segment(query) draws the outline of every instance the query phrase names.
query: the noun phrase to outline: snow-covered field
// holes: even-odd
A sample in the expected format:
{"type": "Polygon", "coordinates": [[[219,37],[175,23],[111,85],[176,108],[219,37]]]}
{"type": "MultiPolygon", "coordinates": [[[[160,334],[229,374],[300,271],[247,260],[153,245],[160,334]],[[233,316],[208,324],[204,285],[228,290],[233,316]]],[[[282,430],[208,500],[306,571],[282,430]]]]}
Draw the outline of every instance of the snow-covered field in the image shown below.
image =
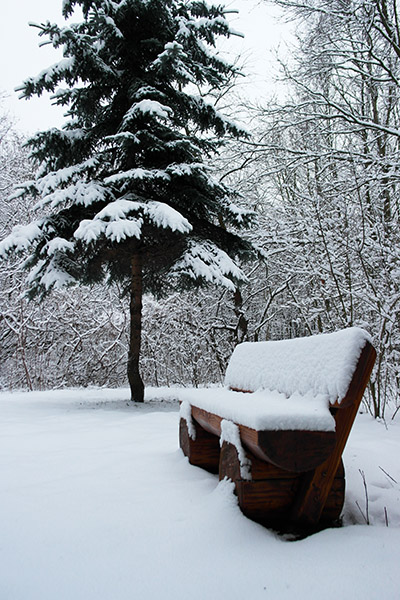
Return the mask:
{"type": "Polygon", "coordinates": [[[345,452],[347,490],[343,527],[321,532],[301,541],[291,542],[244,518],[238,509],[230,482],[218,482],[216,477],[188,464],[178,447],[178,390],[149,390],[144,406],[130,405],[128,390],[68,390],[40,393],[0,393],[0,600],[141,600],[270,599],[333,599],[392,600],[400,598],[400,419],[385,425],[359,414],[345,452]],[[367,496],[370,525],[365,525],[367,496]],[[360,469],[365,474],[366,494],[360,469]]]}

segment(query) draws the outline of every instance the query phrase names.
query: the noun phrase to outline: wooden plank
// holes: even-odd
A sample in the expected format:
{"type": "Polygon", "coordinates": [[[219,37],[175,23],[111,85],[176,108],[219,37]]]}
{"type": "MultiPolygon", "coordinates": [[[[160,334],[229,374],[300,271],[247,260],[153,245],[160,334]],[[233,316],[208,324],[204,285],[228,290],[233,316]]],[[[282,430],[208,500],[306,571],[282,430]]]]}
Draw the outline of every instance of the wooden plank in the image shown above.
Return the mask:
{"type": "Polygon", "coordinates": [[[223,419],[217,415],[208,412],[204,410],[192,405],[192,416],[195,421],[204,429],[208,432],[218,437],[219,438],[221,434],[221,422],[223,419]]]}
{"type": "Polygon", "coordinates": [[[337,410],[335,415],[337,439],[335,448],[331,456],[321,465],[303,477],[301,487],[292,510],[292,519],[299,523],[311,526],[315,525],[319,520],[331,488],[335,475],[340,463],[342,454],[362,399],[363,394],[368,383],[376,357],[376,351],[368,341],[362,352],[346,396],[345,406],[337,410]]]}
{"type": "MultiPolygon", "coordinates": [[[[287,471],[300,472],[310,471],[325,461],[335,448],[336,436],[334,431],[327,432],[301,430],[297,431],[258,431],[239,424],[240,436],[243,444],[257,457],[287,471]]],[[[221,433],[221,422],[223,418],[192,405],[192,417],[205,430],[219,437],[221,433]]]]}
{"type": "Polygon", "coordinates": [[[305,430],[259,431],[259,432],[240,426],[240,433],[242,441],[256,456],[282,469],[300,473],[308,471],[323,463],[330,455],[335,447],[336,439],[336,431],[311,431],[305,430]]]}
{"type": "MultiPolygon", "coordinates": [[[[224,442],[222,446],[220,457],[220,479],[227,477],[235,483],[235,492],[238,498],[238,502],[243,514],[261,524],[283,531],[296,531],[296,525],[291,522],[291,509],[301,483],[301,475],[280,469],[259,459],[250,453],[246,453],[247,459],[251,461],[251,481],[243,480],[240,471],[240,466],[236,448],[231,444],[224,442]]],[[[331,525],[338,520],[343,506],[345,485],[343,465],[341,461],[337,472],[320,521],[324,526],[331,525]]]]}
{"type": "Polygon", "coordinates": [[[185,419],[181,418],[179,433],[180,446],[186,456],[188,457],[190,464],[200,467],[212,473],[217,474],[219,470],[220,447],[219,438],[205,430],[197,424],[194,425],[196,432],[196,438],[193,440],[189,435],[187,424],[185,419]]]}
{"type": "MultiPolygon", "coordinates": [[[[251,481],[270,479],[299,478],[300,474],[281,469],[272,464],[260,459],[246,449],[246,457],[251,464],[251,481]]],[[[241,479],[240,466],[236,447],[228,442],[224,441],[221,447],[219,473],[220,479],[227,477],[234,481],[241,479]]]]}
{"type": "Polygon", "coordinates": [[[245,516],[263,525],[280,531],[308,533],[317,529],[331,526],[338,522],[343,508],[345,487],[344,480],[334,479],[327,501],[318,523],[312,526],[303,527],[297,522],[293,522],[291,518],[291,508],[298,492],[300,484],[299,478],[288,479],[278,479],[255,481],[240,481],[235,483],[235,490],[240,508],[245,516]]]}
{"type": "MultiPolygon", "coordinates": [[[[222,480],[226,478],[230,479],[231,481],[236,482],[242,479],[240,468],[240,465],[236,448],[231,444],[225,441],[222,444],[220,453],[219,474],[219,479],[222,480]]],[[[252,473],[252,479],[253,477],[253,471],[252,473]]]]}
{"type": "Polygon", "coordinates": [[[245,516],[261,524],[275,528],[280,529],[285,521],[287,526],[290,527],[288,517],[292,503],[297,491],[299,483],[297,478],[289,478],[285,479],[278,479],[254,481],[247,481],[241,480],[236,483],[235,488],[241,510],[245,516]]]}
{"type": "Polygon", "coordinates": [[[345,496],[345,481],[344,474],[341,475],[337,474],[334,479],[326,502],[323,508],[319,521],[320,524],[326,525],[330,525],[334,522],[339,520],[343,508],[345,496]]]}

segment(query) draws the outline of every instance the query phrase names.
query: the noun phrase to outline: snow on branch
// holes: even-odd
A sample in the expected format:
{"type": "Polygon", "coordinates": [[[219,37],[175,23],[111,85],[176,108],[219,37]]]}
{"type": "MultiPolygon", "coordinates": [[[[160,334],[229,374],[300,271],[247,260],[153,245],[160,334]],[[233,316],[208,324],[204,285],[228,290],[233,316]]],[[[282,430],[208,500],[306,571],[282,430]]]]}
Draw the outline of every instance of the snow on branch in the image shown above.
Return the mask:
{"type": "Polygon", "coordinates": [[[192,227],[188,220],[177,211],[163,202],[152,201],[144,202],[122,198],[110,203],[92,218],[83,220],[74,234],[75,239],[90,243],[104,236],[112,241],[120,242],[130,237],[141,238],[142,224],[146,221],[157,227],[179,232],[185,234],[191,231],[192,227]]]}
{"type": "Polygon", "coordinates": [[[96,218],[92,220],[83,220],[74,234],[75,239],[90,243],[95,241],[104,235],[104,236],[112,241],[119,242],[130,237],[135,237],[140,240],[141,233],[141,229],[143,222],[141,219],[118,219],[108,222],[96,218]]]}
{"type": "Polygon", "coordinates": [[[115,174],[108,177],[104,180],[106,184],[111,184],[118,183],[126,181],[130,181],[132,179],[137,179],[141,180],[146,179],[163,179],[169,182],[170,177],[165,170],[157,169],[144,169],[139,167],[139,168],[130,169],[130,170],[115,174]]]}
{"type": "Polygon", "coordinates": [[[178,211],[168,205],[167,204],[155,201],[151,201],[144,206],[146,215],[147,215],[150,221],[158,227],[182,233],[188,233],[192,230],[192,226],[186,218],[181,215],[178,211]]]}
{"type": "Polygon", "coordinates": [[[176,41],[166,43],[164,47],[164,52],[160,53],[156,60],[153,62],[153,66],[157,66],[162,64],[165,60],[169,60],[176,57],[183,52],[183,45],[176,41]]]}
{"type": "Polygon", "coordinates": [[[60,80],[66,76],[66,73],[71,73],[73,70],[75,62],[75,57],[71,57],[69,58],[65,58],[42,71],[35,77],[30,78],[24,81],[22,85],[15,88],[15,91],[21,92],[19,98],[23,99],[28,97],[37,91],[43,88],[48,90],[52,90],[56,82],[60,80]]]}
{"type": "Polygon", "coordinates": [[[26,225],[18,225],[13,228],[11,232],[0,244],[0,257],[4,258],[11,250],[16,250],[17,252],[25,250],[37,239],[42,235],[41,225],[43,224],[43,220],[38,220],[26,225]]]}
{"type": "Polygon", "coordinates": [[[47,291],[51,288],[59,289],[65,286],[70,285],[76,283],[75,279],[64,270],[59,268],[57,264],[56,260],[52,259],[52,260],[47,266],[43,275],[40,279],[40,283],[47,291]]]}
{"type": "Polygon", "coordinates": [[[148,114],[151,116],[156,117],[162,120],[166,120],[173,114],[173,110],[169,107],[155,100],[145,99],[134,103],[124,116],[123,122],[123,126],[127,126],[130,122],[132,120],[137,117],[138,113],[143,115],[148,114]]]}
{"type": "Polygon", "coordinates": [[[176,275],[181,275],[195,281],[203,281],[219,285],[234,291],[236,288],[234,280],[245,281],[246,277],[243,272],[226,253],[210,241],[202,241],[194,239],[189,242],[188,247],[183,257],[175,266],[172,273],[176,275]]]}
{"type": "Polygon", "coordinates": [[[104,232],[106,238],[110,239],[111,241],[120,242],[128,238],[134,237],[140,239],[141,234],[141,230],[143,222],[142,219],[119,219],[106,224],[104,232]]]}
{"type": "Polygon", "coordinates": [[[68,251],[73,251],[74,247],[74,243],[60,237],[56,237],[49,241],[46,247],[48,256],[50,256],[56,253],[68,251]]]}
{"type": "MultiPolygon", "coordinates": [[[[95,157],[91,157],[81,163],[67,167],[59,169],[56,171],[52,171],[34,181],[34,185],[39,195],[43,198],[48,194],[57,190],[65,184],[75,180],[80,176],[97,167],[98,163],[98,159],[95,157]]],[[[91,182],[86,185],[93,185],[91,182]]]]}
{"type": "Polygon", "coordinates": [[[95,217],[95,219],[115,221],[124,218],[126,218],[129,213],[136,212],[141,208],[142,204],[137,201],[133,201],[125,199],[120,199],[110,203],[99,212],[95,217]]]}
{"type": "Polygon", "coordinates": [[[109,193],[105,187],[100,183],[95,181],[87,182],[80,181],[63,189],[62,188],[46,194],[36,203],[35,208],[42,208],[49,205],[52,209],[68,203],[72,203],[78,205],[82,205],[87,207],[96,202],[102,201],[106,200],[107,194],[109,193]]]}

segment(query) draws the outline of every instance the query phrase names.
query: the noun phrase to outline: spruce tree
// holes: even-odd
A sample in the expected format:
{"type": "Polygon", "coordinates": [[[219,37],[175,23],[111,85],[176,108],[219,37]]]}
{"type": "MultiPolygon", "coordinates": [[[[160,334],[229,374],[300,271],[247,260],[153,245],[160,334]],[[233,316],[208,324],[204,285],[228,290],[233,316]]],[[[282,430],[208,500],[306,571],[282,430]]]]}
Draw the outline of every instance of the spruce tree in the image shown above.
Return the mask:
{"type": "Polygon", "coordinates": [[[27,99],[46,90],[53,93],[55,103],[67,107],[65,126],[38,133],[28,141],[32,156],[39,164],[35,179],[24,184],[17,193],[36,197],[39,217],[27,226],[19,226],[2,242],[0,250],[3,255],[14,250],[27,252],[28,296],[44,295],[54,288],[66,285],[122,282],[130,297],[131,328],[128,361],[128,375],[133,401],[143,401],[144,388],[139,371],[142,294],[147,291],[157,295],[195,285],[219,284],[232,289],[244,278],[236,260],[250,257],[254,249],[240,235],[228,231],[229,224],[237,229],[249,224],[251,214],[238,208],[229,189],[214,179],[207,164],[225,136],[242,136],[242,130],[218,111],[200,92],[212,89],[224,90],[235,73],[235,68],[220,58],[215,50],[216,37],[232,35],[224,8],[201,1],[175,0],[63,0],[63,15],[68,22],[62,27],[48,22],[39,26],[39,34],[55,47],[63,48],[63,60],[21,85],[22,97],[27,99]],[[79,23],[69,23],[77,7],[81,8],[83,17],[79,23]]]}

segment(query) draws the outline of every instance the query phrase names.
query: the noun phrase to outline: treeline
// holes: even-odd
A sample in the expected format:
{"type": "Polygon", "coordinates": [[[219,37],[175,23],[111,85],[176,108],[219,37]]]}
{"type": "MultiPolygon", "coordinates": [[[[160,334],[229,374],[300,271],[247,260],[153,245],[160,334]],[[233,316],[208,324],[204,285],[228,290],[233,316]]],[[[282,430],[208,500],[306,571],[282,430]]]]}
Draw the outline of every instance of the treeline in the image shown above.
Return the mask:
{"type": "MultiPolygon", "coordinates": [[[[263,250],[263,257],[247,267],[248,283],[234,293],[213,288],[157,299],[147,296],[144,307],[142,362],[143,377],[148,385],[200,385],[211,382],[220,383],[232,349],[239,341],[287,338],[329,331],[355,325],[369,329],[379,354],[366,401],[373,416],[390,417],[397,411],[400,381],[400,262],[399,243],[400,39],[396,0],[311,0],[275,1],[296,23],[296,49],[282,61],[282,72],[286,85],[286,99],[251,108],[254,127],[251,139],[224,149],[219,166],[224,183],[229,179],[242,194],[242,203],[258,212],[258,224],[250,234],[263,250]]],[[[0,385],[4,388],[24,387],[30,389],[80,385],[125,385],[126,355],[128,342],[126,301],[118,288],[84,288],[56,291],[41,304],[23,300],[22,262],[1,263],[1,362],[0,385]]],[[[11,130],[3,135],[1,145],[1,237],[32,208],[8,199],[11,183],[26,177],[29,164],[11,130]]]]}

